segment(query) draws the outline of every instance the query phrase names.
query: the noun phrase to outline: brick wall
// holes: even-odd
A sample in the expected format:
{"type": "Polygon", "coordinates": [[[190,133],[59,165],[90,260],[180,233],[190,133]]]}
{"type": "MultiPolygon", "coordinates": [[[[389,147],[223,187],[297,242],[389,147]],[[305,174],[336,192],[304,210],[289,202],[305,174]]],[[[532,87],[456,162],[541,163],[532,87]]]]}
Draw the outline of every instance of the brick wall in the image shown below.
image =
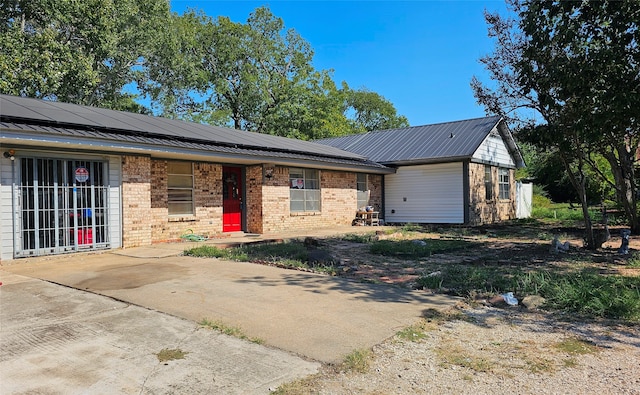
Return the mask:
{"type": "Polygon", "coordinates": [[[322,170],[320,173],[321,183],[321,193],[322,199],[321,203],[322,211],[322,221],[325,226],[338,225],[350,225],[358,208],[357,199],[357,175],[354,173],[322,170]]]}
{"type": "MultiPolygon", "coordinates": [[[[194,197],[195,215],[168,216],[168,161],[146,157],[124,156],[123,161],[123,247],[131,247],[155,243],[180,240],[180,236],[189,232],[210,237],[216,237],[222,235],[222,164],[194,163],[194,197]]],[[[270,233],[287,230],[319,228],[351,224],[357,210],[356,173],[320,170],[321,196],[321,212],[303,213],[290,213],[289,167],[271,166],[274,175],[270,178],[264,177],[263,165],[246,167],[246,230],[253,233],[270,233]]],[[[382,176],[372,174],[369,178],[370,204],[378,209],[382,204],[382,176]]]]}
{"type": "Polygon", "coordinates": [[[262,202],[261,204],[263,233],[275,232],[288,229],[290,224],[289,187],[289,172],[287,167],[281,167],[275,166],[272,178],[265,180],[262,190],[262,202]]]}
{"type": "MultiPolygon", "coordinates": [[[[246,200],[245,205],[247,212],[247,231],[253,233],[263,234],[263,224],[262,220],[263,210],[262,202],[263,194],[263,166],[250,166],[245,169],[246,179],[246,200]]],[[[266,183],[268,178],[264,178],[266,183]]]]}
{"type": "Polygon", "coordinates": [[[126,248],[150,244],[152,239],[151,230],[149,219],[151,216],[151,190],[150,186],[151,176],[151,160],[149,157],[137,156],[122,156],[122,200],[123,212],[122,216],[123,232],[123,247],[126,248]]]}
{"type": "Polygon", "coordinates": [[[168,193],[167,160],[155,160],[151,160],[151,177],[153,187],[151,193],[151,212],[150,221],[152,239],[154,243],[180,240],[181,235],[189,233],[211,237],[215,237],[222,232],[222,165],[216,164],[195,162],[193,166],[194,178],[194,203],[195,211],[194,215],[169,216],[168,209],[168,193]]]}
{"type": "Polygon", "coordinates": [[[321,212],[290,212],[289,168],[276,166],[271,180],[265,180],[262,189],[263,233],[283,231],[283,230],[310,229],[346,225],[351,225],[357,209],[356,174],[347,172],[320,170],[321,198],[321,212]]]}
{"type": "Polygon", "coordinates": [[[499,186],[498,167],[494,166],[491,167],[493,192],[494,199],[486,201],[484,178],[485,167],[483,164],[469,163],[469,182],[470,188],[469,195],[469,223],[475,225],[498,222],[515,218],[515,174],[514,170],[510,170],[510,200],[500,200],[498,196],[499,186]]]}

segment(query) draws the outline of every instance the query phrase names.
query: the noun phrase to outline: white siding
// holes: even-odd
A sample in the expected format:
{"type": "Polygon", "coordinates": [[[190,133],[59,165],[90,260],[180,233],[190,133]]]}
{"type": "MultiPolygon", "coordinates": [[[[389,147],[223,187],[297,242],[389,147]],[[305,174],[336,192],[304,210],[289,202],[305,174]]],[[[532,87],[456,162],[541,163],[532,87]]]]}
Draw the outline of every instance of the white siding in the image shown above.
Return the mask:
{"type": "Polygon", "coordinates": [[[12,190],[12,161],[0,155],[0,260],[8,260],[13,259],[13,244],[14,240],[13,223],[12,190]]]}
{"type": "Polygon", "coordinates": [[[463,167],[462,162],[453,163],[400,167],[395,174],[385,175],[385,221],[389,223],[464,223],[464,186],[463,167]]]}
{"type": "MultiPolygon", "coordinates": [[[[13,259],[14,249],[14,240],[13,201],[12,197],[13,189],[12,161],[0,155],[0,260],[9,260],[13,259]]],[[[111,248],[120,248],[122,244],[121,185],[121,156],[110,156],[108,157],[87,157],[90,159],[99,159],[108,161],[110,190],[109,197],[109,225],[111,248]]],[[[51,156],[52,154],[47,152],[41,155],[51,156]]],[[[82,157],[84,156],[76,154],[74,158],[82,157]]],[[[19,165],[18,159],[16,159],[15,166],[19,165]]],[[[16,177],[18,176],[17,167],[16,169],[16,177]]]]}
{"type": "Polygon", "coordinates": [[[477,160],[485,163],[489,163],[504,167],[515,167],[515,163],[509,152],[507,147],[503,140],[497,131],[494,129],[485,139],[483,142],[472,156],[473,160],[477,160]]]}
{"type": "Polygon", "coordinates": [[[120,248],[122,245],[122,229],[121,196],[122,174],[121,157],[117,156],[115,157],[109,157],[109,203],[109,233],[111,248],[120,248]]]}

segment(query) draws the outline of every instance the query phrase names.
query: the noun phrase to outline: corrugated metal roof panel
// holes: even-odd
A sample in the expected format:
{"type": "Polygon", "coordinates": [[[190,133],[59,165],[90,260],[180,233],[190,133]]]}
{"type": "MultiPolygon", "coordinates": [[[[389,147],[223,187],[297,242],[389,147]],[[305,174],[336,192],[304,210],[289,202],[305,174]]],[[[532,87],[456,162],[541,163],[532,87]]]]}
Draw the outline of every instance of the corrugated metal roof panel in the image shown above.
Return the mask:
{"type": "MultiPolygon", "coordinates": [[[[356,158],[333,157],[290,151],[253,148],[240,145],[224,145],[165,137],[110,133],[93,130],[18,123],[4,122],[0,121],[0,130],[13,131],[25,131],[33,134],[38,133],[61,136],[72,138],[89,138],[104,141],[144,144],[143,145],[190,149],[213,154],[219,153],[243,155],[249,157],[266,157],[276,159],[285,159],[306,160],[323,163],[383,170],[387,167],[373,161],[356,158]]],[[[7,136],[10,133],[2,133],[7,136]]]]}
{"type": "Polygon", "coordinates": [[[387,164],[414,161],[452,158],[471,157],[485,138],[500,120],[499,116],[488,117],[437,124],[369,132],[364,134],[346,136],[331,139],[317,140],[316,142],[352,152],[366,157],[374,161],[387,164]]]}
{"type": "Polygon", "coordinates": [[[128,134],[158,135],[182,139],[229,145],[240,145],[253,148],[277,150],[353,159],[364,159],[361,155],[317,143],[269,135],[189,122],[98,108],[5,95],[0,95],[0,117],[5,121],[17,123],[21,122],[32,123],[36,122],[44,124],[78,128],[90,128],[128,134]]]}

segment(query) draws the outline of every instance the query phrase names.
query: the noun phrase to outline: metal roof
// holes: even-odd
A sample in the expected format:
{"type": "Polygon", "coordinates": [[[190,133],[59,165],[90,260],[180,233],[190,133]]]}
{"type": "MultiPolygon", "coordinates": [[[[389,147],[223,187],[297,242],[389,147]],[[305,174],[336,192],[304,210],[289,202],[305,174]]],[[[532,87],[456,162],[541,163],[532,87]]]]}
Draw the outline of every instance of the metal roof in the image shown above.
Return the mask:
{"type": "Polygon", "coordinates": [[[316,142],[348,151],[364,156],[376,162],[388,165],[392,164],[441,162],[470,158],[485,139],[501,120],[500,116],[492,116],[467,120],[420,126],[376,131],[360,134],[321,140],[317,140],[316,142]]]}
{"type": "Polygon", "coordinates": [[[72,104],[5,95],[0,95],[0,119],[10,122],[36,124],[69,128],[79,128],[126,135],[135,135],[151,137],[165,137],[190,141],[200,141],[212,144],[252,147],[260,149],[284,151],[354,159],[364,159],[362,156],[317,143],[252,132],[145,115],[72,104]]]}
{"type": "Polygon", "coordinates": [[[0,130],[5,131],[0,135],[2,144],[6,139],[15,138],[10,132],[15,132],[19,137],[21,132],[28,134],[30,138],[39,141],[36,137],[39,134],[57,138],[70,137],[91,141],[91,147],[85,142],[85,149],[93,148],[93,145],[100,145],[100,142],[117,142],[132,147],[143,145],[148,147],[178,149],[206,155],[245,156],[248,162],[255,160],[275,162],[282,160],[309,161],[319,164],[330,165],[329,167],[355,167],[387,173],[392,171],[384,166],[373,161],[315,155],[311,156],[307,154],[289,151],[267,150],[238,146],[209,144],[202,142],[123,134],[116,138],[111,134],[107,132],[20,123],[10,123],[0,121],[0,130]]]}

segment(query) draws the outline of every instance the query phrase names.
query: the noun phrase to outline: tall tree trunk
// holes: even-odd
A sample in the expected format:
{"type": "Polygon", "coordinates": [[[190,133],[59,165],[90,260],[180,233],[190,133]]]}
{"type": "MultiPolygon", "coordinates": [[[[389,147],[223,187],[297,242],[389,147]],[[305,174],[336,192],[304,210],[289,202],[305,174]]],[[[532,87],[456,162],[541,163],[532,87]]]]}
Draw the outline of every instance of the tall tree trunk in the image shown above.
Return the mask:
{"type": "Polygon", "coordinates": [[[576,191],[580,200],[584,220],[585,230],[585,248],[593,250],[600,248],[596,244],[592,221],[588,209],[588,204],[586,188],[586,181],[587,179],[583,169],[582,151],[578,153],[578,163],[577,170],[572,169],[570,160],[565,153],[560,152],[560,156],[570,180],[576,191]]]}
{"type": "Polygon", "coordinates": [[[631,230],[634,235],[640,233],[640,221],[637,211],[637,199],[636,194],[637,186],[635,180],[634,158],[635,150],[629,150],[624,143],[615,147],[616,152],[610,151],[605,153],[605,157],[610,164],[616,186],[618,199],[622,205],[631,230]]]}

